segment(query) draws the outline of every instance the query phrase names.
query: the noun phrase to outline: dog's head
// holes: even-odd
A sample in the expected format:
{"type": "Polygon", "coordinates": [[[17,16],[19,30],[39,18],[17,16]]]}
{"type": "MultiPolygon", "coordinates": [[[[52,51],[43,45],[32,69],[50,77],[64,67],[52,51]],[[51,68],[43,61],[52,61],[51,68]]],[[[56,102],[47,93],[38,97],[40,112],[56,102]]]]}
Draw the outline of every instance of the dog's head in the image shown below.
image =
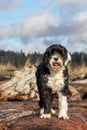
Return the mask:
{"type": "Polygon", "coordinates": [[[50,66],[50,68],[56,71],[57,70],[58,70],[64,66],[66,66],[71,59],[71,57],[67,50],[66,49],[66,48],[61,45],[55,44],[47,48],[45,53],[44,54],[43,60],[45,64],[50,66]]]}

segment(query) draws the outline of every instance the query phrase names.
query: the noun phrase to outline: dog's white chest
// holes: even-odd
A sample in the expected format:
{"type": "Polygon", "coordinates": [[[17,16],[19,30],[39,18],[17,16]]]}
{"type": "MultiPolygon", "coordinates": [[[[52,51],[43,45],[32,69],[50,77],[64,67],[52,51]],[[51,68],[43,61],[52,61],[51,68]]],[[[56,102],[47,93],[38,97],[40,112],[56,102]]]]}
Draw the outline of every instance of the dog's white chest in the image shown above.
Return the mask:
{"type": "Polygon", "coordinates": [[[48,78],[48,84],[47,82],[48,87],[52,88],[53,92],[57,92],[61,90],[64,86],[64,80],[63,71],[62,70],[57,73],[51,73],[51,74],[48,78]]]}

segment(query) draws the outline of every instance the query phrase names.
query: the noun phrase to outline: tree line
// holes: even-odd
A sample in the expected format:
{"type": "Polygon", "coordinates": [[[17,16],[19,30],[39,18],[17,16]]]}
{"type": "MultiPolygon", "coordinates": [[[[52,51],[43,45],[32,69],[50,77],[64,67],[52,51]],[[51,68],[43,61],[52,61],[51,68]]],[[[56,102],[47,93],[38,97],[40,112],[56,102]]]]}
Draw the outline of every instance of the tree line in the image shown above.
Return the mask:
{"type": "Polygon", "coordinates": [[[75,52],[71,54],[71,59],[72,57],[71,64],[70,64],[72,68],[73,66],[73,68],[77,66],[82,66],[83,65],[87,66],[87,54],[83,52],[75,52]]]}
{"type": "MultiPolygon", "coordinates": [[[[24,66],[27,60],[32,64],[35,64],[33,65],[38,64],[42,61],[42,54],[35,52],[31,54],[32,53],[28,53],[26,56],[25,53],[21,51],[19,52],[8,51],[0,50],[0,64],[4,65],[9,63],[18,68],[24,66]]],[[[87,66],[87,54],[83,52],[78,53],[80,52],[75,52],[71,54],[72,60],[70,64],[72,68],[73,67],[84,65],[83,64],[87,66]]]]}
{"type": "Polygon", "coordinates": [[[35,52],[31,54],[30,53],[26,55],[25,54],[25,53],[21,51],[19,52],[8,51],[0,50],[0,64],[5,65],[7,65],[9,63],[18,68],[24,66],[27,60],[32,64],[35,64],[37,61],[39,63],[40,62],[42,58],[42,54],[40,54],[35,52]]]}

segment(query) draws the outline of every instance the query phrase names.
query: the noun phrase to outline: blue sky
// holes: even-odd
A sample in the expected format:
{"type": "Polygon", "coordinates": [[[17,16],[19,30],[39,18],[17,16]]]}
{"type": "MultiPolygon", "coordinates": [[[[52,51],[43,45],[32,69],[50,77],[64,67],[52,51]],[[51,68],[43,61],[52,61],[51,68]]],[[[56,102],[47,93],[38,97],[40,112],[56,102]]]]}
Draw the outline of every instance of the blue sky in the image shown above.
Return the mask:
{"type": "Polygon", "coordinates": [[[78,51],[82,51],[87,52],[87,0],[60,0],[62,1],[56,0],[7,0],[0,0],[0,49],[5,50],[9,50],[18,51],[22,50],[26,53],[35,51],[43,53],[47,47],[51,45],[52,44],[61,44],[65,46],[70,52],[78,51]]]}

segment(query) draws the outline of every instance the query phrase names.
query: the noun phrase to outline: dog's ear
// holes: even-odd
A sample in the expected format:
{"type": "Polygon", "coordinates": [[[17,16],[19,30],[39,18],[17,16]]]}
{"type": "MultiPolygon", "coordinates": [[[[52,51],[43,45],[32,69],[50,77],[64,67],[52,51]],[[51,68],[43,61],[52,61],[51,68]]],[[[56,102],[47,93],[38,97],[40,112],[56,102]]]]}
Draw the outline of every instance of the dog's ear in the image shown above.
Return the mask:
{"type": "Polygon", "coordinates": [[[68,52],[67,54],[67,58],[65,62],[65,67],[71,60],[71,56],[68,52]]]}
{"type": "Polygon", "coordinates": [[[43,56],[43,62],[46,64],[48,64],[49,60],[48,53],[46,51],[43,56]]]}

